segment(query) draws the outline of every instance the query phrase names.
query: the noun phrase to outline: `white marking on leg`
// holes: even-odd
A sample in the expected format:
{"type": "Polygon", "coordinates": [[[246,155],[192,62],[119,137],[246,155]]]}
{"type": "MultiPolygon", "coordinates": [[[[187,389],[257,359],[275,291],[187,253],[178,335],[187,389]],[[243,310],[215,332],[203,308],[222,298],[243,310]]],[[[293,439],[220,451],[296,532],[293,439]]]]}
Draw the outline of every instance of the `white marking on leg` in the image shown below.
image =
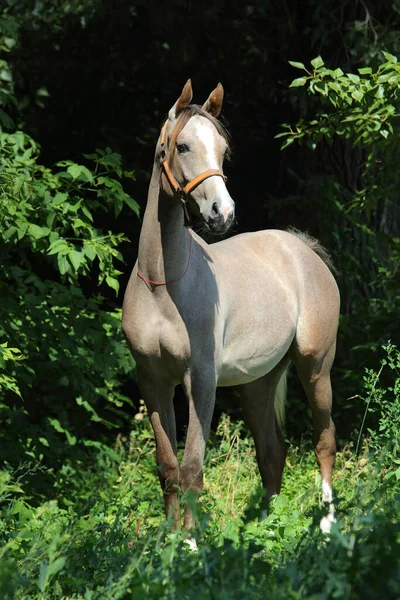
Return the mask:
{"type": "Polygon", "coordinates": [[[190,550],[194,552],[198,552],[198,548],[196,540],[193,538],[188,538],[184,540],[184,543],[188,545],[190,550]]]}
{"type": "Polygon", "coordinates": [[[325,503],[329,502],[330,503],[332,502],[333,496],[332,489],[329,483],[324,480],[322,482],[322,501],[325,503]]]}
{"type": "Polygon", "coordinates": [[[323,533],[330,533],[332,525],[332,523],[336,522],[335,515],[335,511],[333,501],[333,496],[332,489],[329,483],[323,480],[322,483],[322,501],[326,507],[329,502],[328,514],[322,518],[320,524],[320,528],[323,533]]]}

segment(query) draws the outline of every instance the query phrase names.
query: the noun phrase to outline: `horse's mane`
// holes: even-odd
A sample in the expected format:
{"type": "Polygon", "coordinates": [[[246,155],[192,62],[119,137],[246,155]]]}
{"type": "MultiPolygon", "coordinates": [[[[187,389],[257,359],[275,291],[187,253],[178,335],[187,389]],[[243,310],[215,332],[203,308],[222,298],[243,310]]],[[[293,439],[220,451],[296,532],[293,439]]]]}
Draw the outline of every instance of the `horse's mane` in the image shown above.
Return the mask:
{"type": "Polygon", "coordinates": [[[334,275],[339,274],[328,251],[321,245],[319,241],[306,233],[299,230],[293,227],[290,227],[286,229],[290,233],[300,239],[318,255],[334,275]]]}
{"type": "Polygon", "coordinates": [[[215,127],[220,135],[224,138],[228,146],[227,154],[226,157],[229,158],[229,153],[231,152],[230,137],[226,127],[217,119],[198,105],[192,104],[187,107],[180,112],[170,136],[168,150],[172,154],[175,148],[176,141],[177,137],[191,118],[194,116],[201,116],[208,119],[215,127]]]}

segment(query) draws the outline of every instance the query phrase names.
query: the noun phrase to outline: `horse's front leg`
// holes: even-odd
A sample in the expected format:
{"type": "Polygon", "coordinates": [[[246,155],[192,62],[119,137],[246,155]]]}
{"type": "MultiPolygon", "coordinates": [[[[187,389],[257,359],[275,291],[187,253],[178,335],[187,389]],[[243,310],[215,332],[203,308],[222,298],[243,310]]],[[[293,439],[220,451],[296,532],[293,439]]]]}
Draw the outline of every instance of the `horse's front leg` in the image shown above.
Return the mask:
{"type": "MultiPolygon", "coordinates": [[[[183,387],[189,403],[189,423],[184,454],[180,469],[180,483],[183,493],[190,489],[198,499],[203,487],[203,464],[206,444],[208,437],[215,403],[216,381],[213,369],[204,369],[203,371],[193,370],[186,372],[183,382],[183,387]]],[[[190,503],[186,503],[184,511],[184,525],[186,529],[192,529],[195,524],[194,514],[190,503]]]]}
{"type": "Polygon", "coordinates": [[[139,387],[147,409],[154,432],[156,445],[156,459],[161,487],[163,491],[166,517],[174,521],[173,528],[181,528],[181,518],[179,496],[179,467],[177,457],[176,426],[173,402],[175,386],[162,382],[160,378],[141,370],[138,365],[138,379],[139,387]]]}

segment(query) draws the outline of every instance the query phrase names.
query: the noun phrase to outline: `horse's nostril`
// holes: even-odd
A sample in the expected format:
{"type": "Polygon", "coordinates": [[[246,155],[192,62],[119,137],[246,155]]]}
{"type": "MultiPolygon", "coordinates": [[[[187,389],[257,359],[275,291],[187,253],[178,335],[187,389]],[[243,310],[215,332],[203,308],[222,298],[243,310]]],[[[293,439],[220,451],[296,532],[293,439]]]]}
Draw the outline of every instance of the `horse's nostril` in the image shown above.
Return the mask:
{"type": "Polygon", "coordinates": [[[214,202],[212,206],[212,210],[214,215],[216,216],[219,215],[219,210],[218,206],[216,202],[214,202]]]}

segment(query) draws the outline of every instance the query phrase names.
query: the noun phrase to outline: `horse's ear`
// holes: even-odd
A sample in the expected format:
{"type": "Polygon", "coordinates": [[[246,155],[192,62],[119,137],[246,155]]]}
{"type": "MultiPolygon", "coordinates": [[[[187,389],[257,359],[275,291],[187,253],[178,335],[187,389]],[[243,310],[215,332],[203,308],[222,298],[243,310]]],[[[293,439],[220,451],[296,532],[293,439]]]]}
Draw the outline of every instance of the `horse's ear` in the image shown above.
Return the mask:
{"type": "Polygon", "coordinates": [[[218,84],[214,91],[210,95],[206,102],[204,104],[202,108],[207,112],[211,114],[212,116],[217,118],[221,113],[224,94],[224,90],[222,84],[218,82],[218,84]]]}
{"type": "Polygon", "coordinates": [[[169,118],[172,122],[179,114],[179,113],[189,105],[192,99],[193,95],[192,87],[191,83],[191,79],[188,80],[183,88],[182,92],[180,96],[174,105],[169,112],[169,118]]]}

